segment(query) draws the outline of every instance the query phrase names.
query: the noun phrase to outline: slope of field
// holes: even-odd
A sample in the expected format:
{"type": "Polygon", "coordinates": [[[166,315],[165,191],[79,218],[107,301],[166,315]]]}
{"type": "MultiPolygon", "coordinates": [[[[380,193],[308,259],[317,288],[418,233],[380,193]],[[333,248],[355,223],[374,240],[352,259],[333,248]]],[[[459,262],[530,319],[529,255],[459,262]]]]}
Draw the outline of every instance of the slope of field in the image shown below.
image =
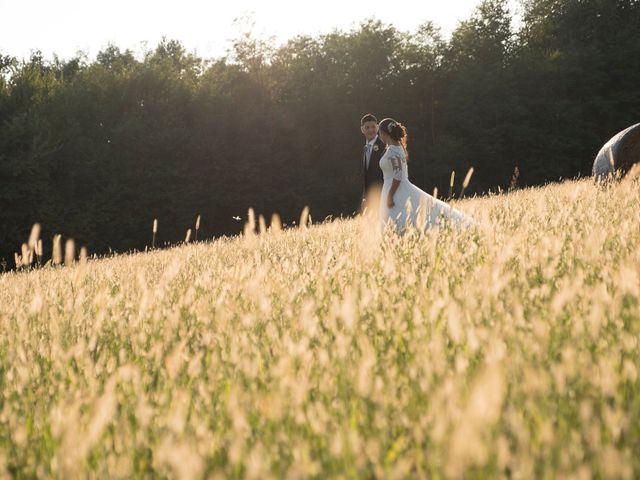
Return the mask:
{"type": "Polygon", "coordinates": [[[458,203],[458,207],[472,214],[484,226],[463,232],[439,231],[424,235],[378,236],[363,219],[340,220],[315,227],[190,245],[165,251],[116,257],[75,266],[5,274],[0,279],[0,471],[17,476],[122,478],[164,475],[177,478],[478,477],[640,477],[640,184],[630,182],[603,189],[583,180],[458,203]]]}

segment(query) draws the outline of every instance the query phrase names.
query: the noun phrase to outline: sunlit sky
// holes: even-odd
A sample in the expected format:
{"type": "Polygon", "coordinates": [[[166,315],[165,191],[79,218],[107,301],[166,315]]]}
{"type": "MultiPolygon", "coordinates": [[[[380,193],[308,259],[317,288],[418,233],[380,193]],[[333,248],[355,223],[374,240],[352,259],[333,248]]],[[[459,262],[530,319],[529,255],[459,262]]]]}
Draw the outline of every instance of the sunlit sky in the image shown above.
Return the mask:
{"type": "Polygon", "coordinates": [[[54,53],[63,59],[71,58],[80,51],[92,58],[110,42],[123,49],[130,49],[137,53],[156,46],[162,37],[180,40],[187,49],[208,59],[224,56],[232,40],[254,22],[253,32],[264,37],[275,37],[276,43],[281,43],[298,34],[316,35],[329,32],[334,29],[345,30],[356,27],[364,20],[373,17],[402,30],[411,31],[426,21],[432,21],[442,29],[442,33],[447,36],[454,30],[458,22],[469,17],[481,0],[374,0],[352,1],[347,0],[297,1],[275,0],[228,0],[224,1],[202,0],[114,0],[97,2],[90,0],[0,0],[0,53],[27,59],[33,50],[40,50],[48,58],[52,58],[54,53]],[[233,21],[238,18],[251,18],[240,23],[233,21]]]}

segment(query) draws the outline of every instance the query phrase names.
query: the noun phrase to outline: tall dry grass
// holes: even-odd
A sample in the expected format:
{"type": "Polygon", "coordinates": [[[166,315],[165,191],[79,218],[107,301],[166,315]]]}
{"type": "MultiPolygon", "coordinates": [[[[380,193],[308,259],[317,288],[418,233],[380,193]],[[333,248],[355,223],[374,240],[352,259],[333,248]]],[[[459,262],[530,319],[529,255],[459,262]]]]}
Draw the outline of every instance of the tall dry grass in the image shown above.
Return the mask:
{"type": "Polygon", "coordinates": [[[379,236],[362,218],[300,228],[282,231],[278,217],[258,236],[253,214],[244,237],[184,245],[174,249],[93,261],[0,275],[0,473],[25,477],[53,477],[300,478],[363,477],[396,478],[466,477],[631,478],[640,476],[640,360],[640,185],[633,181],[603,189],[585,180],[455,203],[484,226],[479,229],[379,236]]]}

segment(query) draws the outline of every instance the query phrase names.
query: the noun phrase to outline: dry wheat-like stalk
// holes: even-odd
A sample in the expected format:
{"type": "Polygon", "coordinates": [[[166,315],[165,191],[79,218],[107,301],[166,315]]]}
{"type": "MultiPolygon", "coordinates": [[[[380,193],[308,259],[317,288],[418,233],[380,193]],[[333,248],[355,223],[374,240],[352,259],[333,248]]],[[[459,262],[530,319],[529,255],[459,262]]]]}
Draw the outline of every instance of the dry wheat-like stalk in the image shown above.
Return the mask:
{"type": "Polygon", "coordinates": [[[52,255],[52,261],[53,265],[58,265],[62,263],[62,255],[61,238],[62,238],[60,234],[55,234],[53,238],[52,255]]]}
{"type": "Polygon", "coordinates": [[[29,478],[238,478],[500,478],[638,478],[640,458],[635,454],[640,436],[638,342],[640,332],[640,217],[631,214],[640,202],[639,182],[633,179],[605,189],[587,180],[451,202],[488,228],[409,230],[402,235],[380,230],[377,215],[327,221],[308,229],[281,229],[279,216],[273,215],[268,234],[186,244],[148,254],[136,253],[86,261],[86,249],[80,249],[80,262],[67,268],[22,269],[0,275],[0,436],[0,475],[29,478]]]}
{"type": "Polygon", "coordinates": [[[308,227],[309,213],[309,207],[305,206],[302,211],[300,216],[299,223],[299,228],[303,228],[303,229],[308,227]]]}
{"type": "Polygon", "coordinates": [[[36,244],[36,249],[35,251],[38,263],[38,264],[42,264],[43,252],[43,244],[42,239],[39,238],[36,244]]]}
{"type": "Polygon", "coordinates": [[[244,236],[251,236],[255,235],[256,229],[255,213],[253,208],[248,208],[247,221],[245,225],[243,230],[244,236]]]}
{"type": "Polygon", "coordinates": [[[75,258],[75,243],[73,239],[68,239],[65,243],[65,247],[64,262],[65,265],[70,265],[74,262],[75,258]]]}
{"type": "Polygon", "coordinates": [[[450,200],[453,196],[453,190],[455,178],[455,171],[452,171],[450,176],[449,191],[449,198],[450,200]]]}
{"type": "Polygon", "coordinates": [[[26,243],[23,243],[21,247],[21,266],[30,266],[32,262],[33,250],[30,249],[26,243]]]}
{"type": "Polygon", "coordinates": [[[41,227],[39,223],[35,223],[32,227],[32,229],[29,237],[28,244],[29,249],[35,251],[37,246],[38,241],[40,238],[41,227]]]}
{"type": "Polygon", "coordinates": [[[152,248],[155,248],[156,238],[157,233],[158,229],[158,220],[156,219],[154,219],[152,227],[152,248]]]}
{"type": "Polygon", "coordinates": [[[273,233],[277,233],[282,231],[282,225],[280,217],[277,213],[273,213],[271,218],[270,227],[270,231],[273,233]]]}
{"type": "Polygon", "coordinates": [[[461,192],[460,195],[461,199],[464,195],[464,192],[468,186],[469,184],[474,171],[474,167],[471,167],[468,171],[464,179],[461,192]]]}

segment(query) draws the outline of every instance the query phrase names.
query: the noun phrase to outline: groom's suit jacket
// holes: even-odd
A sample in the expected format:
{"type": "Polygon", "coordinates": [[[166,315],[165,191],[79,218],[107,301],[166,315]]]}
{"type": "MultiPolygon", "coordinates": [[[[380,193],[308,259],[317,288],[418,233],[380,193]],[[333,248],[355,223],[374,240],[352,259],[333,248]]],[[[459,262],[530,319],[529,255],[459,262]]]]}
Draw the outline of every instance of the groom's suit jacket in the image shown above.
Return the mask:
{"type": "Polygon", "coordinates": [[[363,199],[365,199],[370,192],[372,188],[376,188],[381,189],[383,182],[383,174],[379,164],[380,160],[384,154],[386,148],[384,142],[377,136],[374,145],[372,149],[369,164],[367,169],[366,159],[363,148],[362,158],[363,178],[363,199]]]}

